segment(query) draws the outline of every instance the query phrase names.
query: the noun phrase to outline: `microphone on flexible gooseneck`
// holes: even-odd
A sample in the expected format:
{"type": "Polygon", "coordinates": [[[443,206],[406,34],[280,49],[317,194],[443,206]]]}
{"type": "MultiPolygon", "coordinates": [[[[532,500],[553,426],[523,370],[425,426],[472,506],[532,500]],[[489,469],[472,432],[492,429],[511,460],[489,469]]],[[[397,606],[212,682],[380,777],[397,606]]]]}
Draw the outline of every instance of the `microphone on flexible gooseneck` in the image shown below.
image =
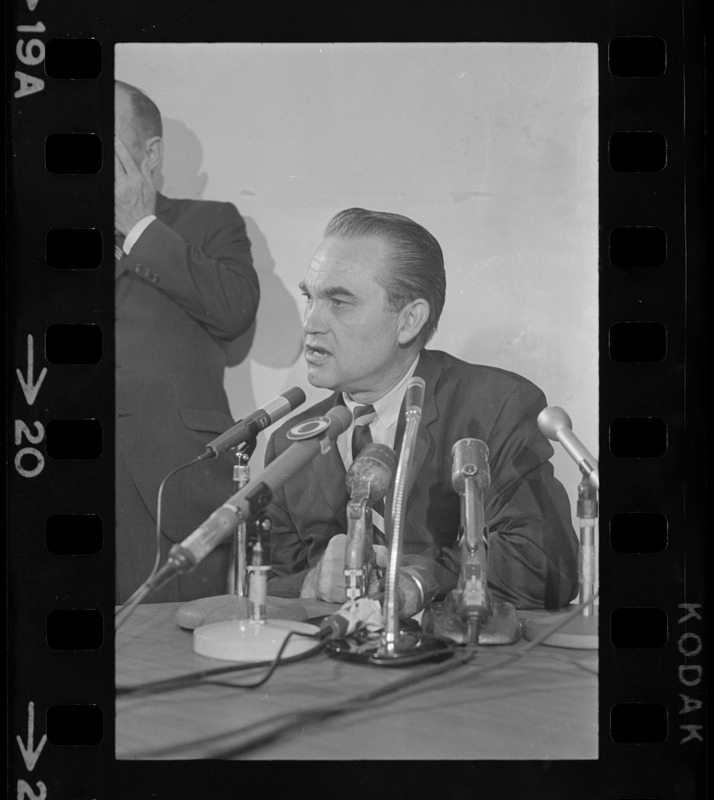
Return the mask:
{"type": "Polygon", "coordinates": [[[285,416],[305,402],[306,396],[303,390],[298,387],[293,387],[241,420],[207,444],[205,452],[197,460],[203,460],[216,457],[226,450],[242,444],[249,443],[263,430],[285,416]]]}

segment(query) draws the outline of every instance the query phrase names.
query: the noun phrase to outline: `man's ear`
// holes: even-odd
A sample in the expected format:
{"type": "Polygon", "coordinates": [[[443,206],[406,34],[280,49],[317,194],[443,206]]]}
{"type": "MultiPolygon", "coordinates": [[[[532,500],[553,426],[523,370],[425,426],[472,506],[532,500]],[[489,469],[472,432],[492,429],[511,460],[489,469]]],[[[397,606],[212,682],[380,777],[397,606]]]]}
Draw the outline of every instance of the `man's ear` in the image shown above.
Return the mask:
{"type": "Polygon", "coordinates": [[[400,344],[408,344],[420,334],[428,319],[430,311],[429,303],[423,297],[409,302],[400,312],[398,340],[400,344]]]}
{"type": "Polygon", "coordinates": [[[146,148],[146,162],[149,169],[153,174],[160,164],[163,157],[163,141],[161,137],[156,136],[148,139],[145,146],[146,148]]]}

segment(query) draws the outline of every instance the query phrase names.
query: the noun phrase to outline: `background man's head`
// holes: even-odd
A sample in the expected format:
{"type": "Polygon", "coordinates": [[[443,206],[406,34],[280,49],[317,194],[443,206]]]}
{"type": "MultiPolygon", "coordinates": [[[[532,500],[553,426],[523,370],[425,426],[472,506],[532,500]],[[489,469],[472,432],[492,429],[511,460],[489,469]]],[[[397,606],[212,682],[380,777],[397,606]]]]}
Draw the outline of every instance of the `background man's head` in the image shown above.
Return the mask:
{"type": "Polygon", "coordinates": [[[137,164],[148,157],[151,170],[157,167],[162,155],[162,141],[163,129],[161,115],[155,103],[139,89],[122,81],[115,81],[115,133],[131,153],[137,164]]]}
{"type": "Polygon", "coordinates": [[[393,213],[373,211],[360,208],[349,208],[335,214],[327,224],[325,236],[352,238],[375,236],[388,243],[390,250],[389,267],[378,274],[377,279],[386,291],[388,302],[392,310],[399,311],[408,303],[419,298],[426,300],[429,306],[429,315],[420,334],[420,345],[424,345],[435,333],[445,300],[446,281],[442,249],[435,237],[419,224],[405,216],[393,213]]]}

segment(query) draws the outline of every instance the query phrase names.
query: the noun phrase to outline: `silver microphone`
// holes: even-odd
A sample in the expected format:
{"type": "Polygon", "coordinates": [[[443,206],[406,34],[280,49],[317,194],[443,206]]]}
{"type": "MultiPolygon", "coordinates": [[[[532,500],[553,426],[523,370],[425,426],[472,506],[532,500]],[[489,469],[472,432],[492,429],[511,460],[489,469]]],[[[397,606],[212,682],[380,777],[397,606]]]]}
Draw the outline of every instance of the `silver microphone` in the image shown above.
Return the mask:
{"type": "Polygon", "coordinates": [[[478,643],[481,627],[491,618],[491,604],[487,582],[487,561],[485,546],[487,532],[484,494],[490,485],[489,448],[483,441],[472,438],[465,438],[456,442],[452,448],[452,486],[461,497],[461,525],[463,532],[461,543],[461,567],[457,590],[459,611],[467,623],[466,642],[474,645],[478,643]]]}
{"type": "Polygon", "coordinates": [[[562,408],[555,406],[550,406],[543,409],[537,417],[537,423],[540,430],[545,436],[552,440],[558,440],[578,466],[581,472],[588,478],[595,488],[599,488],[599,477],[598,462],[580,441],[573,432],[571,419],[562,408]]]}
{"type": "Polygon", "coordinates": [[[457,494],[464,495],[466,478],[474,478],[477,488],[484,491],[490,486],[489,448],[481,439],[465,438],[456,442],[452,448],[452,485],[457,494]]]}
{"type": "MultiPolygon", "coordinates": [[[[384,611],[384,632],[379,652],[388,659],[396,657],[399,644],[399,624],[398,573],[401,561],[406,512],[406,490],[412,465],[418,431],[421,420],[425,389],[425,382],[421,377],[414,376],[408,381],[405,398],[405,426],[397,468],[392,509],[393,524],[391,545],[385,590],[384,611]]],[[[422,591],[421,583],[418,590],[422,591]]],[[[421,609],[417,608],[412,614],[421,609]]]]}

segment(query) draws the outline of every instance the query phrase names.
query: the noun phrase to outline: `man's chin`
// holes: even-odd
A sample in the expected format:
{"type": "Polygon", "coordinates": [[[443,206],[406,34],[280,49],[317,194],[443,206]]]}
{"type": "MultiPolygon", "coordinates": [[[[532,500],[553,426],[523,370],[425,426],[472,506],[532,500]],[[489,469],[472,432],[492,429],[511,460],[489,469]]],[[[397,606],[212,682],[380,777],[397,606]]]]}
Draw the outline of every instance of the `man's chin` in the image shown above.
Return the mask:
{"type": "Polygon", "coordinates": [[[334,375],[331,374],[322,367],[307,364],[307,379],[310,384],[317,388],[322,388],[332,390],[336,388],[337,382],[334,375]]]}

